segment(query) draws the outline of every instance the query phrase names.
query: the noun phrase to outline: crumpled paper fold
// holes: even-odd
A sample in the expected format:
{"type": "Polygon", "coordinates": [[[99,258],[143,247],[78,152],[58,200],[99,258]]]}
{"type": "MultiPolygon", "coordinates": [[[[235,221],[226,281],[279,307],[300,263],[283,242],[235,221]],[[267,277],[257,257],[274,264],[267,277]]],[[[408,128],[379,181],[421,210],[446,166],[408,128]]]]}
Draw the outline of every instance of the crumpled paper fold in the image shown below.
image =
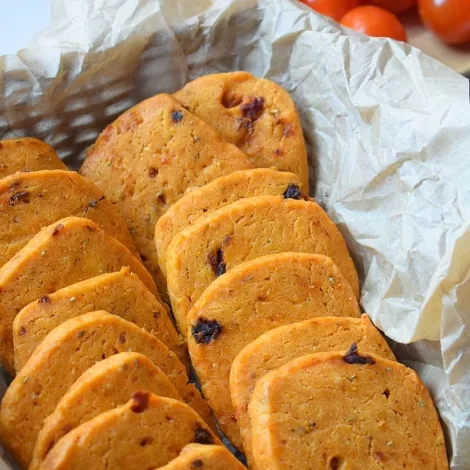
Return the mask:
{"type": "Polygon", "coordinates": [[[288,0],[54,0],[50,26],[36,37],[29,47],[12,56],[0,57],[0,138],[26,135],[39,137],[52,144],[70,166],[77,169],[84,150],[107,124],[136,102],[159,92],[173,92],[200,75],[243,69],[278,82],[290,92],[299,108],[308,145],[313,193],[343,231],[362,278],[362,305],[379,328],[396,343],[394,348],[399,358],[417,370],[431,391],[445,426],[453,470],[470,469],[470,236],[470,113],[468,80],[407,45],[384,39],[373,39],[341,30],[337,25],[296,2],[288,0]]]}

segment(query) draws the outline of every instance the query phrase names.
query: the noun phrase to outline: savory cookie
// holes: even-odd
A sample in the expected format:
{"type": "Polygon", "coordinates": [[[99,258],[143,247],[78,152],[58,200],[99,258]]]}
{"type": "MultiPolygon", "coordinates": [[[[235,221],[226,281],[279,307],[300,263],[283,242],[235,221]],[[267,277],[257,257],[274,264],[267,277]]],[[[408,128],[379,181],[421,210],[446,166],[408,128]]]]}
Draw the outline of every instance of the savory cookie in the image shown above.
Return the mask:
{"type": "Polygon", "coordinates": [[[0,179],[20,171],[25,172],[44,170],[55,170],[53,169],[67,170],[66,166],[57,155],[53,148],[38,139],[32,138],[20,138],[14,139],[0,140],[0,179]]]}
{"type": "Polygon", "coordinates": [[[312,201],[297,200],[276,196],[259,196],[240,200],[202,217],[174,237],[168,248],[166,262],[168,288],[175,317],[179,328],[183,335],[187,334],[186,315],[207,286],[216,278],[240,263],[265,255],[290,251],[322,254],[331,257],[351,285],[355,296],[359,296],[359,286],[357,273],[345,242],[340,232],[319,205],[312,201]]]}
{"type": "Polygon", "coordinates": [[[33,458],[28,470],[36,470],[56,443],[65,435],[82,424],[105,412],[124,404],[130,399],[133,393],[142,390],[147,390],[159,396],[181,400],[180,396],[165,374],[148,358],[139,353],[129,352],[123,352],[110,357],[87,369],[70,388],[57,405],[53,413],[46,419],[35,444],[33,458]]]}
{"type": "Polygon", "coordinates": [[[49,453],[46,459],[38,469],[43,470],[113,470],[117,469],[134,470],[152,469],[164,465],[178,456],[181,450],[188,444],[194,442],[204,444],[221,444],[219,440],[197,413],[182,402],[164,397],[160,397],[147,391],[139,391],[134,393],[131,400],[126,404],[102,414],[76,428],[61,439],[49,453]]]}
{"type": "Polygon", "coordinates": [[[10,259],[35,235],[45,226],[49,225],[64,217],[72,216],[83,217],[94,221],[102,229],[125,245],[135,255],[139,257],[125,222],[111,203],[104,199],[103,193],[98,187],[75,172],[59,170],[49,170],[29,173],[19,173],[0,180],[0,240],[0,267],[10,259]]]}
{"type": "Polygon", "coordinates": [[[359,354],[354,344],[347,353],[334,352],[314,354],[297,359],[266,375],[258,381],[249,406],[249,412],[252,425],[252,444],[256,467],[262,469],[291,470],[301,468],[305,470],[330,469],[379,469],[394,470],[403,468],[415,470],[448,470],[444,435],[430,395],[414,371],[401,364],[370,354],[359,354]]]}
{"type": "Polygon", "coordinates": [[[195,304],[188,316],[189,331],[188,344],[191,358],[202,387],[203,393],[212,409],[221,429],[237,448],[241,448],[241,439],[230,396],[229,381],[232,362],[241,350],[265,332],[282,325],[321,316],[360,317],[360,309],[350,286],[339,270],[330,259],[324,256],[300,253],[282,253],[258,258],[235,267],[210,285],[195,304]]]}
{"type": "Polygon", "coordinates": [[[209,470],[247,470],[224,446],[196,444],[189,444],[183,448],[179,456],[163,467],[158,467],[158,470],[194,470],[198,469],[209,470]]]}
{"type": "Polygon", "coordinates": [[[232,364],[230,374],[230,391],[233,406],[242,437],[244,451],[251,468],[255,467],[251,450],[251,429],[248,412],[248,407],[256,382],[269,372],[278,368],[296,358],[314,353],[345,350],[353,343],[357,344],[360,350],[379,355],[391,360],[395,358],[386,341],[370,321],[365,313],[360,319],[354,318],[323,317],[315,318],[279,327],[265,333],[244,348],[236,357],[232,364]]]}
{"type": "Polygon", "coordinates": [[[280,172],[270,169],[255,169],[253,170],[243,170],[218,178],[212,182],[187,194],[172,206],[158,221],[155,230],[155,239],[161,271],[166,275],[165,263],[167,248],[173,237],[183,229],[190,225],[201,216],[244,198],[262,195],[282,195],[288,192],[296,191],[301,193],[297,176],[292,173],[280,172]]]}
{"type": "Polygon", "coordinates": [[[187,352],[165,308],[148,290],[139,278],[127,268],[122,268],[121,271],[100,275],[61,289],[49,295],[49,302],[40,302],[34,301],[21,310],[15,318],[13,325],[13,335],[15,368],[18,372],[24,365],[39,344],[51,330],[63,322],[73,317],[96,310],[104,310],[134,323],[155,335],[174,352],[184,364],[188,363],[187,352]]]}
{"type": "Polygon", "coordinates": [[[102,189],[109,200],[114,203],[125,219],[144,263],[157,281],[163,295],[166,291],[163,276],[159,270],[157,253],[154,239],[155,225],[159,217],[191,188],[202,186],[220,176],[252,167],[246,155],[235,146],[224,141],[214,129],[182,107],[180,103],[169,95],[161,94],[144,101],[123,114],[113,123],[106,128],[88,152],[80,173],[95,182],[102,189]]]}
{"type": "Polygon", "coordinates": [[[308,191],[308,175],[307,154],[300,119],[294,103],[287,91],[272,81],[255,77],[246,72],[234,72],[204,76],[193,81],[173,95],[190,111],[216,128],[224,139],[236,145],[248,155],[256,167],[273,167],[279,170],[297,173],[307,193],[308,191]]]}
{"type": "Polygon", "coordinates": [[[4,395],[0,412],[1,435],[6,446],[21,465],[27,466],[31,460],[34,444],[46,418],[53,412],[58,402],[82,373],[97,362],[120,352],[138,352],[148,357],[166,374],[182,398],[189,404],[206,420],[210,421],[210,413],[207,405],[195,387],[190,383],[184,366],[170,350],[154,336],[130,322],[105,312],[93,312],[70,319],[50,332],[18,374],[4,395]]]}
{"type": "Polygon", "coordinates": [[[0,359],[9,373],[14,374],[12,330],[14,318],[30,302],[48,303],[50,299],[48,295],[65,286],[105,273],[118,271],[124,266],[128,266],[142,281],[153,294],[157,293],[153,279],[140,262],[126,247],[103,231],[92,221],[84,218],[70,217],[56,222],[38,233],[9,261],[0,270],[0,359]]]}

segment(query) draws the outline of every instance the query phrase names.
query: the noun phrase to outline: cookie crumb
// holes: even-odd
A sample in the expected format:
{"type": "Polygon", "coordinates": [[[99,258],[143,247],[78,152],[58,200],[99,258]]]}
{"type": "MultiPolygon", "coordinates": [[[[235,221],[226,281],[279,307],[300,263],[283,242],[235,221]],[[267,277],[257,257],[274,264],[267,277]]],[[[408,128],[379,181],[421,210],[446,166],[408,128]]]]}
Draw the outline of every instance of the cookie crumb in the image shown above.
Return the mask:
{"type": "Polygon", "coordinates": [[[209,344],[213,342],[223,331],[223,327],[215,320],[210,320],[202,318],[198,318],[196,326],[192,326],[191,332],[197,344],[209,344]]]}

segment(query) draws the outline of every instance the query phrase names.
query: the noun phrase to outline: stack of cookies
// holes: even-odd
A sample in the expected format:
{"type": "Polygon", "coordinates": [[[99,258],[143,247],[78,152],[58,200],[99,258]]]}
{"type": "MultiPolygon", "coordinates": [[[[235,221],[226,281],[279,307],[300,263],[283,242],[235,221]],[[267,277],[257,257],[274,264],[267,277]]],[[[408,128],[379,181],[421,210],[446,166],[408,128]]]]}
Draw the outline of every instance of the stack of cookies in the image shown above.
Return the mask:
{"type": "Polygon", "coordinates": [[[40,469],[119,468],[158,468],[179,459],[183,466],[188,458],[213,464],[221,453],[229,468],[243,468],[233,456],[220,445],[208,405],[188,379],[189,365],[187,350],[171,319],[168,306],[161,301],[154,280],[142,263],[124,219],[95,184],[76,173],[68,170],[50,147],[34,139],[17,139],[0,142],[0,221],[0,356],[3,366],[14,378],[3,399],[0,414],[2,441],[21,468],[40,469]]]}
{"type": "Polygon", "coordinates": [[[221,434],[246,455],[250,469],[448,469],[443,433],[431,397],[414,372],[397,362],[384,338],[359,308],[359,278],[341,233],[319,205],[309,198],[307,154],[299,116],[290,95],[273,82],[238,72],[201,77],[173,95],[161,94],[140,103],[107,127],[89,150],[79,175],[66,170],[50,148],[33,157],[25,139],[0,152],[0,175],[4,202],[0,216],[4,219],[0,255],[0,358],[9,372],[16,375],[3,400],[0,416],[3,441],[21,466],[33,470],[80,469],[239,469],[244,467],[220,444],[211,412],[221,434]],[[204,400],[188,379],[188,369],[192,364],[201,384],[204,400]]]}

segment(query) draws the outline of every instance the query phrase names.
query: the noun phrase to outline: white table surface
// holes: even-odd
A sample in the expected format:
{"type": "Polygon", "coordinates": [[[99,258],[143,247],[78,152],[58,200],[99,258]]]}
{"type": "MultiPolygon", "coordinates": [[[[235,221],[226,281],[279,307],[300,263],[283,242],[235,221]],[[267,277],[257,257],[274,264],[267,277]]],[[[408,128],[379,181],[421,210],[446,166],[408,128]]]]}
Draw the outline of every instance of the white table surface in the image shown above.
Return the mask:
{"type": "Polygon", "coordinates": [[[34,35],[48,24],[50,13],[50,0],[0,0],[0,55],[9,54],[13,54],[26,46],[34,35]]]}

